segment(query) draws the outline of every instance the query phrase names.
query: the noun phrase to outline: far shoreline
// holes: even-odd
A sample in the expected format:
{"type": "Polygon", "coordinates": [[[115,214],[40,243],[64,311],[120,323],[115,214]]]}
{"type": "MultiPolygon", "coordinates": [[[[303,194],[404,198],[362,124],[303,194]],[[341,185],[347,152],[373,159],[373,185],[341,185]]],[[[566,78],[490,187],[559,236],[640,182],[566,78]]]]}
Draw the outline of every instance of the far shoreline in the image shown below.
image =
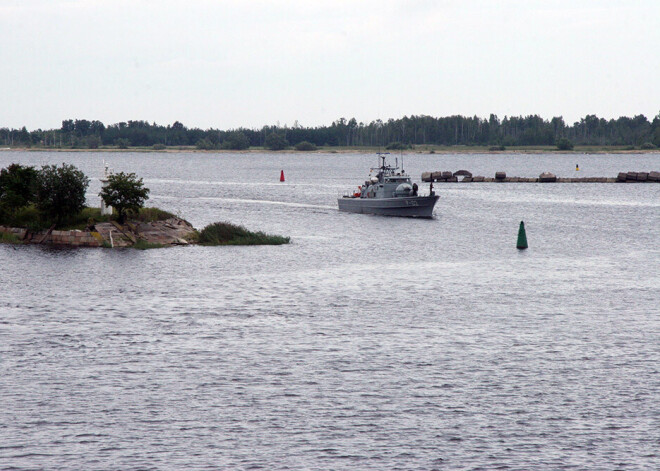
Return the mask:
{"type": "Polygon", "coordinates": [[[508,147],[503,150],[490,150],[488,146],[442,146],[418,145],[413,148],[400,150],[388,150],[376,147],[320,147],[316,150],[310,151],[299,151],[292,148],[276,151],[260,147],[255,147],[244,150],[227,150],[223,149],[205,150],[198,149],[194,146],[173,146],[162,149],[155,149],[151,147],[135,147],[121,148],[113,146],[105,146],[94,149],[80,148],[40,147],[8,147],[0,148],[0,152],[77,152],[100,153],[173,153],[226,154],[267,154],[275,153],[298,154],[302,155],[311,154],[372,154],[380,152],[395,154],[456,154],[470,155],[475,154],[523,154],[603,154],[660,154],[660,149],[632,149],[628,146],[576,146],[571,150],[560,150],[553,146],[522,146],[508,147]]]}

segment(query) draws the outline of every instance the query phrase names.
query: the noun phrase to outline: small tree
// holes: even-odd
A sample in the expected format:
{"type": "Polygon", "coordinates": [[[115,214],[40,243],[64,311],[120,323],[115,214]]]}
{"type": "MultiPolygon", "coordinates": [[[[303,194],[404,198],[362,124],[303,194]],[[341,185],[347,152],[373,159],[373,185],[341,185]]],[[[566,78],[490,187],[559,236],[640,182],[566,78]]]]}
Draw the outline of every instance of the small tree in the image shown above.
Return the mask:
{"type": "Polygon", "coordinates": [[[289,144],[287,140],[281,135],[277,133],[273,132],[266,137],[265,142],[265,147],[271,150],[277,151],[278,150],[282,150],[287,148],[289,144]]]}
{"type": "Polygon", "coordinates": [[[566,138],[560,138],[556,143],[557,148],[560,150],[572,150],[574,147],[573,143],[568,139],[566,138]]]}
{"type": "Polygon", "coordinates": [[[87,137],[87,145],[89,149],[98,149],[102,142],[100,137],[96,135],[92,135],[87,137]]]}
{"type": "Polygon", "coordinates": [[[222,149],[235,150],[244,150],[250,148],[250,142],[247,136],[242,132],[238,131],[234,131],[229,133],[222,144],[222,149]]]}
{"type": "Polygon", "coordinates": [[[130,140],[126,138],[118,138],[114,140],[114,144],[120,149],[126,149],[128,148],[130,144],[130,140]]]}
{"type": "Polygon", "coordinates": [[[109,176],[99,195],[102,198],[106,205],[114,207],[117,211],[119,218],[119,222],[123,223],[128,211],[137,211],[143,206],[148,197],[149,189],[144,187],[142,178],[138,179],[134,173],[125,174],[123,171],[109,176]]]}
{"type": "Polygon", "coordinates": [[[216,147],[214,143],[209,139],[208,138],[204,138],[197,141],[196,146],[197,149],[202,150],[212,150],[216,149],[216,147]]]}
{"type": "Polygon", "coordinates": [[[37,174],[37,171],[32,166],[22,166],[19,164],[12,164],[8,167],[0,170],[0,212],[8,211],[12,213],[34,201],[34,197],[37,174]]]}
{"type": "Polygon", "coordinates": [[[46,217],[54,219],[58,223],[80,212],[84,208],[86,199],[85,194],[90,180],[79,170],[74,166],[63,163],[61,167],[54,165],[43,166],[37,174],[36,183],[36,206],[46,217]]]}

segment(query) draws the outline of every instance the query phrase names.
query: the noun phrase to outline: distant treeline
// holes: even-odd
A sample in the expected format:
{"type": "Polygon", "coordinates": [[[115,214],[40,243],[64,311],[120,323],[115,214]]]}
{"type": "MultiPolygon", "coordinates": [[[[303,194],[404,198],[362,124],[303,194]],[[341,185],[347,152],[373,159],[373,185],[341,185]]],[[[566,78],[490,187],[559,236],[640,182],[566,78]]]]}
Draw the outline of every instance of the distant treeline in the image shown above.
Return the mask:
{"type": "Polygon", "coordinates": [[[279,146],[295,145],[303,142],[315,146],[386,146],[396,143],[405,146],[426,145],[449,146],[458,145],[475,146],[527,146],[556,145],[561,138],[577,145],[660,147],[660,114],[651,122],[643,115],[607,120],[590,114],[571,125],[567,125],[561,116],[546,120],[537,115],[499,118],[491,113],[489,118],[453,116],[437,118],[423,115],[366,123],[340,118],[328,126],[306,127],[296,124],[292,126],[265,126],[260,129],[241,128],[228,130],[189,128],[177,121],[171,125],[160,125],[143,121],[130,121],[107,125],[97,120],[75,119],[64,120],[60,129],[28,131],[25,127],[18,129],[0,128],[0,144],[6,146],[28,146],[74,148],[96,148],[100,146],[117,146],[123,148],[130,146],[194,146],[207,149],[219,148],[240,149],[256,146],[270,147],[269,142],[277,142],[279,146]]]}

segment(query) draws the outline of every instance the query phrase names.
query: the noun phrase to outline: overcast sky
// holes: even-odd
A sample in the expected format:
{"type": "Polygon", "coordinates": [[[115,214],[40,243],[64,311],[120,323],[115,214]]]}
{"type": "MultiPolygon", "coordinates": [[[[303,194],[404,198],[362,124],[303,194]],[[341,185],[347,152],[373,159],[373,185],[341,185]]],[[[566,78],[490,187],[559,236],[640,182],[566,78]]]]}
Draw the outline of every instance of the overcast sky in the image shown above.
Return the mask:
{"type": "Polygon", "coordinates": [[[660,0],[363,0],[160,0],[0,0],[0,127],[59,128],[63,119],[97,119],[107,124],[138,119],[169,125],[177,119],[186,125],[207,128],[259,127],[270,124],[314,126],[328,124],[342,116],[364,122],[424,114],[433,116],[476,115],[481,117],[538,114],[547,119],[560,115],[570,124],[590,113],[607,119],[642,114],[651,119],[660,112],[660,0]]]}

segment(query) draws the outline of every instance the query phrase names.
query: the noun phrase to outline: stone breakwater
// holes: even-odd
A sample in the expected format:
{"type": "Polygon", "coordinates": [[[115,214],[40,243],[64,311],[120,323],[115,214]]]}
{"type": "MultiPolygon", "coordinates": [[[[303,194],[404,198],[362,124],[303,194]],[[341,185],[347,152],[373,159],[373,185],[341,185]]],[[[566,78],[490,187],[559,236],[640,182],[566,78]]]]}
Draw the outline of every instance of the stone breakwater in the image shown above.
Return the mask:
{"type": "Polygon", "coordinates": [[[128,222],[123,225],[113,222],[98,223],[86,230],[47,230],[34,232],[24,228],[17,228],[0,226],[0,232],[13,234],[16,238],[24,243],[33,244],[44,244],[56,246],[87,247],[130,247],[141,241],[151,244],[157,244],[162,246],[187,245],[191,243],[195,229],[185,220],[178,218],[170,218],[162,221],[148,222],[128,222]]]}
{"type": "Polygon", "coordinates": [[[448,171],[428,172],[423,172],[420,179],[424,182],[509,182],[519,183],[523,182],[536,183],[550,183],[554,182],[559,183],[660,183],[660,172],[655,171],[647,172],[621,172],[615,177],[558,177],[554,174],[549,172],[540,173],[539,177],[511,177],[506,175],[506,172],[496,172],[494,177],[479,176],[475,176],[470,172],[466,170],[459,170],[455,172],[448,171]]]}

